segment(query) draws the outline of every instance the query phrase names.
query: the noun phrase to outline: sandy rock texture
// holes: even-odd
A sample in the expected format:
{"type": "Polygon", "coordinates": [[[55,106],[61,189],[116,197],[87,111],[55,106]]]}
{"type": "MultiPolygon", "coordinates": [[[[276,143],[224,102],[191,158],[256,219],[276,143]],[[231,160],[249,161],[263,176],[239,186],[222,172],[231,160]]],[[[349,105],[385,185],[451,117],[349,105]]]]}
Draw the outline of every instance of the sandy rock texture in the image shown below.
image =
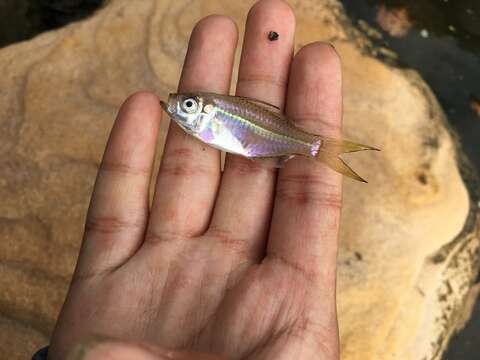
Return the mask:
{"type": "MultiPolygon", "coordinates": [[[[26,359],[37,348],[46,344],[65,294],[79,248],[85,212],[102,151],[117,108],[125,97],[136,90],[147,89],[163,96],[176,87],[190,31],[197,20],[206,14],[219,13],[232,15],[242,30],[247,11],[254,1],[112,0],[90,19],[0,50],[0,250],[0,353],[9,355],[9,359],[26,359]]],[[[439,360],[453,330],[478,267],[479,243],[477,201],[472,192],[474,186],[445,124],[444,115],[431,92],[415,72],[388,66],[370,56],[368,41],[348,22],[337,0],[291,0],[298,19],[297,47],[315,40],[332,41],[343,58],[345,90],[345,136],[380,147],[381,153],[360,154],[348,160],[371,182],[367,185],[346,180],[339,260],[338,302],[343,360],[439,360]]]]}

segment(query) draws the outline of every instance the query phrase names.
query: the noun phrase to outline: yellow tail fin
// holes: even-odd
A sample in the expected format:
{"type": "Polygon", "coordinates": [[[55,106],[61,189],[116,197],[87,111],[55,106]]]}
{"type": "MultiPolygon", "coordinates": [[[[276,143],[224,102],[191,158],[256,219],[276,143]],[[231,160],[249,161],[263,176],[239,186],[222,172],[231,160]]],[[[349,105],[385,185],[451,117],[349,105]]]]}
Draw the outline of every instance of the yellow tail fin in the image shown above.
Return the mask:
{"type": "Polygon", "coordinates": [[[329,138],[319,137],[321,141],[319,149],[317,154],[316,159],[336,171],[355,180],[367,183],[367,181],[361,177],[342,160],[339,155],[346,153],[369,150],[379,151],[379,149],[366,145],[359,144],[345,140],[338,140],[329,138]]]}

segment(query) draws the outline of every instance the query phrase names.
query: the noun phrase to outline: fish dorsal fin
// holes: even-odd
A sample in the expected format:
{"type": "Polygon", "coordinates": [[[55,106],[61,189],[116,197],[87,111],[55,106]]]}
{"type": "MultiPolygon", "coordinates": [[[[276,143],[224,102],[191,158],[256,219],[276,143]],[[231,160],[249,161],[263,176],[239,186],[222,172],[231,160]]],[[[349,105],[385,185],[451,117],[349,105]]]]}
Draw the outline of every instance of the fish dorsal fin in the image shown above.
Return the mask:
{"type": "Polygon", "coordinates": [[[248,97],[238,96],[234,96],[242,100],[258,105],[263,108],[269,111],[271,111],[279,121],[283,121],[288,123],[289,124],[294,128],[298,129],[299,131],[303,131],[302,129],[297,126],[296,125],[294,121],[285,114],[282,111],[279,107],[264,101],[248,97]]]}
{"type": "Polygon", "coordinates": [[[276,112],[280,112],[281,114],[281,109],[277,106],[272,104],[258,99],[242,96],[236,96],[237,98],[259,105],[267,106],[268,107],[272,110],[276,112]]]}
{"type": "Polygon", "coordinates": [[[281,114],[281,109],[277,106],[262,100],[257,99],[245,96],[240,96],[234,95],[236,96],[207,92],[202,92],[199,94],[203,95],[221,98],[236,98],[245,101],[249,102],[254,103],[261,106],[267,107],[275,112],[281,114]]]}

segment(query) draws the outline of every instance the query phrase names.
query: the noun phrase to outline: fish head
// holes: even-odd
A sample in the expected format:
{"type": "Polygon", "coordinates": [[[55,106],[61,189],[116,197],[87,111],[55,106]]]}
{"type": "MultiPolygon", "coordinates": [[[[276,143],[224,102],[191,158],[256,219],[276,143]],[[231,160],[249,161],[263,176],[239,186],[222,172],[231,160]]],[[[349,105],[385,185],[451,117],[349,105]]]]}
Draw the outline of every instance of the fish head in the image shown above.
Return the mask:
{"type": "Polygon", "coordinates": [[[202,98],[194,94],[169,94],[168,102],[160,101],[160,103],[165,112],[179,125],[188,132],[195,132],[198,127],[201,120],[204,102],[202,98]]]}

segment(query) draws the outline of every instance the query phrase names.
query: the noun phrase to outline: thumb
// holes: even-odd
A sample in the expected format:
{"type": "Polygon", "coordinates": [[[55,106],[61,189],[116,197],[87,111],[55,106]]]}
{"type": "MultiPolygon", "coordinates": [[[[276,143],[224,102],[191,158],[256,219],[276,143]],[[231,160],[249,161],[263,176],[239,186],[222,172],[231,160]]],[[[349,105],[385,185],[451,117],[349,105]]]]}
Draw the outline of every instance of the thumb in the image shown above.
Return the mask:
{"type": "Polygon", "coordinates": [[[219,356],[211,354],[172,350],[150,344],[135,342],[130,342],[114,339],[109,339],[101,337],[96,337],[76,346],[69,355],[68,360],[129,360],[133,359],[138,360],[226,360],[219,356]]]}

